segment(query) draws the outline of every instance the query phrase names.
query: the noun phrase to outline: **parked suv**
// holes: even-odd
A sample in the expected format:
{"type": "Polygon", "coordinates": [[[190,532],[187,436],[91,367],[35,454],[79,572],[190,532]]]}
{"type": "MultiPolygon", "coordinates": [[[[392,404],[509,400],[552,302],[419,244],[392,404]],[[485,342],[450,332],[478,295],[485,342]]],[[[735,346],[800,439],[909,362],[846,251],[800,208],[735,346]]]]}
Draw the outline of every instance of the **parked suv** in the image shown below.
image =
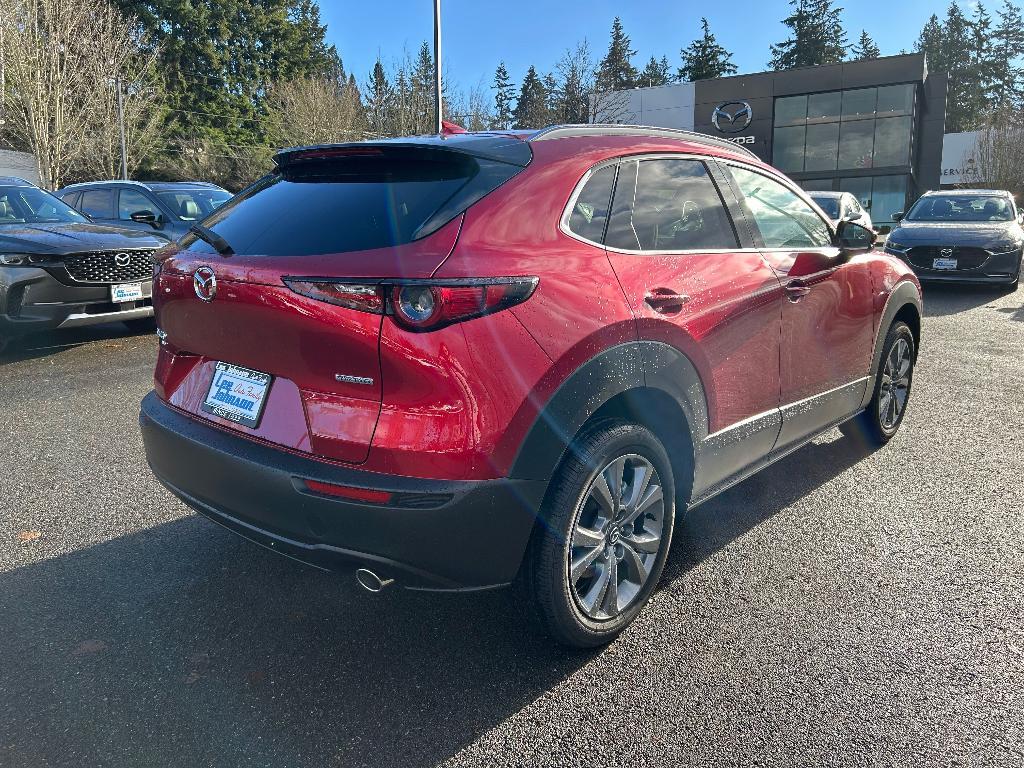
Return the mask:
{"type": "Polygon", "coordinates": [[[54,196],[21,179],[0,176],[0,349],[16,336],[32,331],[122,321],[135,331],[152,327],[153,311],[151,297],[154,252],[167,241],[143,232],[93,223],[54,196]]]}
{"type": "Polygon", "coordinates": [[[1010,192],[997,190],[952,190],[925,193],[905,214],[897,213],[892,216],[898,223],[887,239],[885,248],[887,252],[907,261],[922,280],[941,282],[967,282],[1003,285],[1015,288],[1019,282],[1024,250],[1024,229],[1021,225],[1022,217],[1010,192]]]}
{"type": "Polygon", "coordinates": [[[192,225],[202,220],[232,196],[229,192],[213,184],[202,182],[167,182],[100,181],[69,185],[56,193],[65,202],[90,216],[94,221],[134,228],[159,235],[168,240],[174,240],[184,235],[192,225]]]}
{"type": "Polygon", "coordinates": [[[154,390],[142,402],[141,423],[148,459],[156,476],[185,503],[237,533],[300,560],[333,570],[357,563],[361,584],[375,591],[393,582],[415,589],[476,590],[516,583],[530,595],[547,629],[565,644],[591,646],[609,641],[633,619],[655,589],[669,549],[676,511],[704,502],[839,423],[882,444],[896,433],[906,412],[919,340],[922,293],[912,271],[898,260],[870,250],[875,234],[848,221],[834,228],[794,183],[731,142],[674,130],[592,125],[549,128],[532,134],[469,134],[293,149],[276,154],[276,170],[215,212],[202,229],[163,251],[156,287],[160,343],[154,390]]]}
{"type": "Polygon", "coordinates": [[[810,191],[808,193],[812,199],[830,219],[835,226],[841,221],[853,221],[869,229],[874,229],[873,224],[869,214],[861,205],[856,196],[848,192],[822,191],[810,191]]]}

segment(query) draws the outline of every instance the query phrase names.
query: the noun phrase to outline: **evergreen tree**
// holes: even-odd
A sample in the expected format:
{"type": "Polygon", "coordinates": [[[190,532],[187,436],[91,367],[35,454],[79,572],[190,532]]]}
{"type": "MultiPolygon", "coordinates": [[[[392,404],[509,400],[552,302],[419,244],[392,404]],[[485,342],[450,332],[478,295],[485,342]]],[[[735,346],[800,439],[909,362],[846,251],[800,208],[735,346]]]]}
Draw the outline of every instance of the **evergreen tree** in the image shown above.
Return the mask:
{"type": "Polygon", "coordinates": [[[720,77],[735,74],[738,68],[731,62],[732,54],[719,44],[711,32],[706,18],[701,18],[702,36],[680,51],[683,64],[677,71],[677,79],[691,81],[720,77]]]}
{"type": "Polygon", "coordinates": [[[367,85],[366,104],[367,121],[370,132],[380,136],[389,135],[392,131],[391,111],[393,96],[393,91],[382,63],[379,56],[373,68],[367,85]]]}
{"type": "Polygon", "coordinates": [[[771,69],[780,70],[837,63],[845,59],[846,47],[846,36],[841,23],[841,8],[834,7],[833,0],[789,0],[795,11],[781,22],[791,30],[791,37],[771,46],[772,58],[768,65],[771,69]]]}
{"type": "Polygon", "coordinates": [[[556,66],[560,81],[560,98],[561,120],[569,124],[585,123],[589,122],[590,112],[590,100],[593,89],[594,68],[588,44],[585,40],[576,44],[574,48],[567,49],[556,66]]]}
{"type": "Polygon", "coordinates": [[[943,44],[943,29],[942,24],[937,15],[932,14],[924,26],[915,45],[915,50],[925,54],[929,70],[944,73],[947,69],[945,65],[945,54],[943,44]]]}
{"type": "Polygon", "coordinates": [[[866,30],[862,30],[861,34],[857,43],[851,48],[851,56],[852,60],[859,61],[878,58],[881,54],[880,50],[875,42],[868,34],[866,30]]]}
{"type": "Polygon", "coordinates": [[[513,102],[515,98],[515,88],[503,61],[498,64],[492,88],[495,92],[494,128],[506,130],[511,127],[513,119],[513,102]]]}
{"type": "Polygon", "coordinates": [[[1003,6],[1000,10],[998,16],[999,21],[993,33],[992,42],[993,65],[991,91],[992,105],[998,113],[1007,114],[1009,110],[1019,108],[1024,104],[1024,73],[1017,59],[1024,48],[1024,18],[1019,7],[1008,0],[1004,0],[1003,6]]]}
{"type": "Polygon", "coordinates": [[[548,106],[546,90],[543,82],[537,73],[535,67],[531,65],[524,79],[520,93],[513,114],[514,128],[540,128],[547,125],[548,111],[548,106]]]}
{"type": "Polygon", "coordinates": [[[660,61],[652,55],[649,60],[645,68],[638,77],[637,85],[643,87],[650,87],[664,85],[669,82],[669,62],[664,55],[660,61]]]}
{"type": "Polygon", "coordinates": [[[436,133],[435,123],[434,80],[435,73],[434,62],[431,48],[425,40],[421,44],[411,76],[411,84],[413,96],[413,104],[416,128],[415,134],[436,133]]]}
{"type": "Polygon", "coordinates": [[[543,79],[543,83],[545,92],[547,113],[545,119],[545,125],[559,124],[563,122],[562,113],[562,101],[559,85],[553,73],[548,72],[543,79]]]}
{"type": "Polygon", "coordinates": [[[631,47],[631,42],[628,36],[624,33],[620,18],[616,16],[613,21],[610,44],[606,55],[599,64],[597,74],[597,89],[606,91],[627,89],[635,86],[637,79],[637,71],[630,61],[636,53],[631,47]]]}
{"type": "Polygon", "coordinates": [[[946,130],[950,132],[973,130],[979,122],[984,104],[984,88],[983,73],[986,67],[981,60],[979,49],[985,47],[975,35],[975,26],[965,17],[957,4],[951,1],[943,22],[933,15],[922,30],[916,46],[917,50],[926,54],[930,71],[947,72],[949,80],[946,104],[946,130]]]}

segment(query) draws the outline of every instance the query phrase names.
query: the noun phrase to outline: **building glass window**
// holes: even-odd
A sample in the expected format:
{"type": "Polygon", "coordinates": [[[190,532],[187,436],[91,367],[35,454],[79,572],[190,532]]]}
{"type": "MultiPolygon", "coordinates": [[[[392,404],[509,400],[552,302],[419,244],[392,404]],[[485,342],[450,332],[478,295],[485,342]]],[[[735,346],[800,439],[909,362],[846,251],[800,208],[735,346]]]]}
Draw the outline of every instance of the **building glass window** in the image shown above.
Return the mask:
{"type": "Polygon", "coordinates": [[[789,127],[779,127],[774,130],[773,143],[773,165],[784,172],[798,172],[804,170],[805,138],[806,129],[804,125],[789,127]]]}
{"type": "Polygon", "coordinates": [[[903,116],[909,116],[913,114],[915,87],[911,84],[878,87],[876,117],[881,118],[903,116]]]}
{"type": "Polygon", "coordinates": [[[775,100],[775,109],[774,126],[802,125],[806,122],[808,98],[806,95],[780,98],[775,100]]]}
{"type": "Polygon", "coordinates": [[[877,100],[877,88],[863,88],[862,89],[848,90],[842,92],[842,117],[843,121],[867,119],[874,117],[877,100]]]}
{"type": "Polygon", "coordinates": [[[834,122],[839,120],[841,115],[842,93],[836,92],[813,94],[808,97],[807,114],[807,123],[812,124],[834,122]]]}
{"type": "Polygon", "coordinates": [[[839,179],[840,191],[852,193],[864,209],[869,212],[874,228],[889,232],[894,224],[891,214],[904,210],[908,185],[908,177],[900,175],[839,179]]]}
{"type": "Polygon", "coordinates": [[[908,116],[882,119],[875,121],[874,152],[873,165],[876,167],[909,165],[910,151],[912,140],[912,118],[908,116]]]}
{"type": "Polygon", "coordinates": [[[872,167],[872,162],[874,131],[874,121],[863,120],[843,123],[841,129],[838,159],[838,168],[843,169],[859,169],[872,167]]]}
{"type": "Polygon", "coordinates": [[[837,166],[839,143],[840,124],[834,122],[817,125],[808,125],[806,131],[806,145],[804,161],[804,170],[809,171],[834,170],[837,166]]]}

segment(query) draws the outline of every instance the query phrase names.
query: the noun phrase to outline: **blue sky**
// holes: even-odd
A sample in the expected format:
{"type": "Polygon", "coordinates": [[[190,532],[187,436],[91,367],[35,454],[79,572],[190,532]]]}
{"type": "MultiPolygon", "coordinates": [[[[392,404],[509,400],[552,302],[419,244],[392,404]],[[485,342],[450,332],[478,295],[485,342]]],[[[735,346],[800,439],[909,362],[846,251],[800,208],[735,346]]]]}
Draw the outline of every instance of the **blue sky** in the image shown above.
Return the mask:
{"type": "MultiPolygon", "coordinates": [[[[698,35],[701,15],[706,15],[719,42],[732,52],[741,73],[763,71],[770,56],[769,44],[785,37],[785,29],[780,22],[791,10],[786,0],[695,2],[691,0],[549,0],[545,2],[495,2],[491,0],[442,0],[443,52],[447,74],[462,89],[476,84],[481,77],[489,85],[498,62],[504,60],[513,78],[519,82],[532,62],[541,73],[552,69],[566,47],[585,37],[598,57],[606,51],[612,18],[619,15],[637,53],[633,63],[641,69],[651,54],[668,56],[673,68],[678,67],[679,51],[698,35]]],[[[357,2],[338,0],[320,0],[322,18],[328,26],[328,39],[338,47],[347,70],[364,81],[379,52],[386,63],[398,55],[405,44],[414,52],[422,41],[432,39],[432,0],[376,0],[357,2]]],[[[886,55],[910,49],[931,12],[942,16],[948,0],[843,0],[845,27],[853,40],[866,28],[886,55]]],[[[994,14],[1000,2],[991,0],[985,5],[994,14]]]]}

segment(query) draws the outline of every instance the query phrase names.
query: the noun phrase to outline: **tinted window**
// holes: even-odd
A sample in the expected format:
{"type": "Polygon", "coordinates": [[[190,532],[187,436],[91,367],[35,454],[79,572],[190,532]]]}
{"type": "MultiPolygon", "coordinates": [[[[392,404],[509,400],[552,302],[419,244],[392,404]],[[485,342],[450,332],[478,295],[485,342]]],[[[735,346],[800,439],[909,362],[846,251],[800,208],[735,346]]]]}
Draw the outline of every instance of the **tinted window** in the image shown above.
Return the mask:
{"type": "Polygon", "coordinates": [[[85,217],[54,196],[34,187],[0,187],[0,225],[53,222],[85,222],[85,217]]]}
{"type": "Polygon", "coordinates": [[[808,97],[807,120],[808,124],[827,122],[833,122],[839,120],[841,113],[842,94],[838,91],[814,94],[808,97]]]}
{"type": "Polygon", "coordinates": [[[776,99],[775,104],[774,125],[780,126],[804,124],[807,118],[808,96],[795,96],[776,99]]]}
{"type": "Polygon", "coordinates": [[[831,219],[840,219],[840,211],[839,200],[834,197],[820,197],[812,195],[814,201],[831,219]]]}
{"type": "Polygon", "coordinates": [[[735,167],[729,167],[732,175],[760,234],[765,247],[769,248],[806,247],[824,247],[831,244],[831,232],[825,222],[811,207],[792,191],[783,185],[761,174],[735,167]]]}
{"type": "Polygon", "coordinates": [[[74,192],[72,193],[67,193],[60,196],[60,199],[68,205],[72,207],[77,208],[80,197],[80,193],[74,192]]]}
{"type": "Polygon", "coordinates": [[[882,119],[876,121],[875,128],[873,165],[876,167],[909,165],[912,129],[911,116],[882,119]]]}
{"type": "Polygon", "coordinates": [[[156,213],[154,204],[144,195],[136,190],[131,190],[123,189],[119,191],[118,218],[121,220],[130,220],[131,214],[147,210],[153,213],[156,213]]]}
{"type": "Polygon", "coordinates": [[[85,213],[95,218],[105,219],[109,219],[113,218],[113,208],[112,201],[113,195],[111,190],[101,189],[97,190],[88,190],[84,191],[78,208],[85,213]]]}
{"type": "Polygon", "coordinates": [[[688,159],[653,159],[623,163],[620,169],[620,181],[616,188],[615,201],[606,241],[609,246],[629,250],[672,251],[726,249],[738,247],[738,242],[716,187],[702,162],[688,159]]]}
{"type": "Polygon", "coordinates": [[[874,129],[875,123],[869,120],[841,123],[841,132],[838,156],[838,168],[843,169],[855,169],[872,167],[874,129]]]}
{"type": "Polygon", "coordinates": [[[877,91],[877,117],[881,118],[893,116],[911,115],[913,111],[915,85],[910,84],[879,87],[877,91]]]}
{"type": "Polygon", "coordinates": [[[816,125],[807,125],[806,148],[804,160],[804,171],[814,171],[831,170],[836,169],[839,144],[839,132],[840,124],[835,122],[816,125]]]}
{"type": "Polygon", "coordinates": [[[222,190],[178,190],[174,191],[161,191],[156,194],[165,203],[178,218],[184,221],[195,221],[203,219],[231,197],[230,193],[222,190]]]}
{"type": "Polygon", "coordinates": [[[874,117],[877,100],[877,88],[865,88],[861,89],[842,91],[842,120],[857,120],[874,117]]]}
{"type": "Polygon", "coordinates": [[[924,197],[918,200],[907,214],[906,219],[910,221],[976,221],[1012,221],[1013,211],[1008,199],[990,195],[972,195],[966,194],[924,197]]]}
{"type": "Polygon", "coordinates": [[[805,135],[807,130],[805,126],[775,128],[773,136],[773,163],[778,169],[788,172],[798,172],[804,170],[805,135]]]}
{"type": "Polygon", "coordinates": [[[594,172],[587,181],[575,203],[569,219],[568,226],[571,231],[581,237],[594,242],[603,242],[604,230],[608,217],[615,171],[615,165],[608,165],[594,172]]]}
{"type": "MultiPolygon", "coordinates": [[[[407,243],[435,230],[516,173],[522,167],[494,160],[479,159],[452,151],[371,149],[347,156],[305,161],[300,160],[268,176],[214,211],[204,224],[221,236],[239,253],[275,256],[326,254],[391,247],[407,243]]],[[[188,235],[182,242],[195,251],[212,251],[211,246],[188,235]]]]}

